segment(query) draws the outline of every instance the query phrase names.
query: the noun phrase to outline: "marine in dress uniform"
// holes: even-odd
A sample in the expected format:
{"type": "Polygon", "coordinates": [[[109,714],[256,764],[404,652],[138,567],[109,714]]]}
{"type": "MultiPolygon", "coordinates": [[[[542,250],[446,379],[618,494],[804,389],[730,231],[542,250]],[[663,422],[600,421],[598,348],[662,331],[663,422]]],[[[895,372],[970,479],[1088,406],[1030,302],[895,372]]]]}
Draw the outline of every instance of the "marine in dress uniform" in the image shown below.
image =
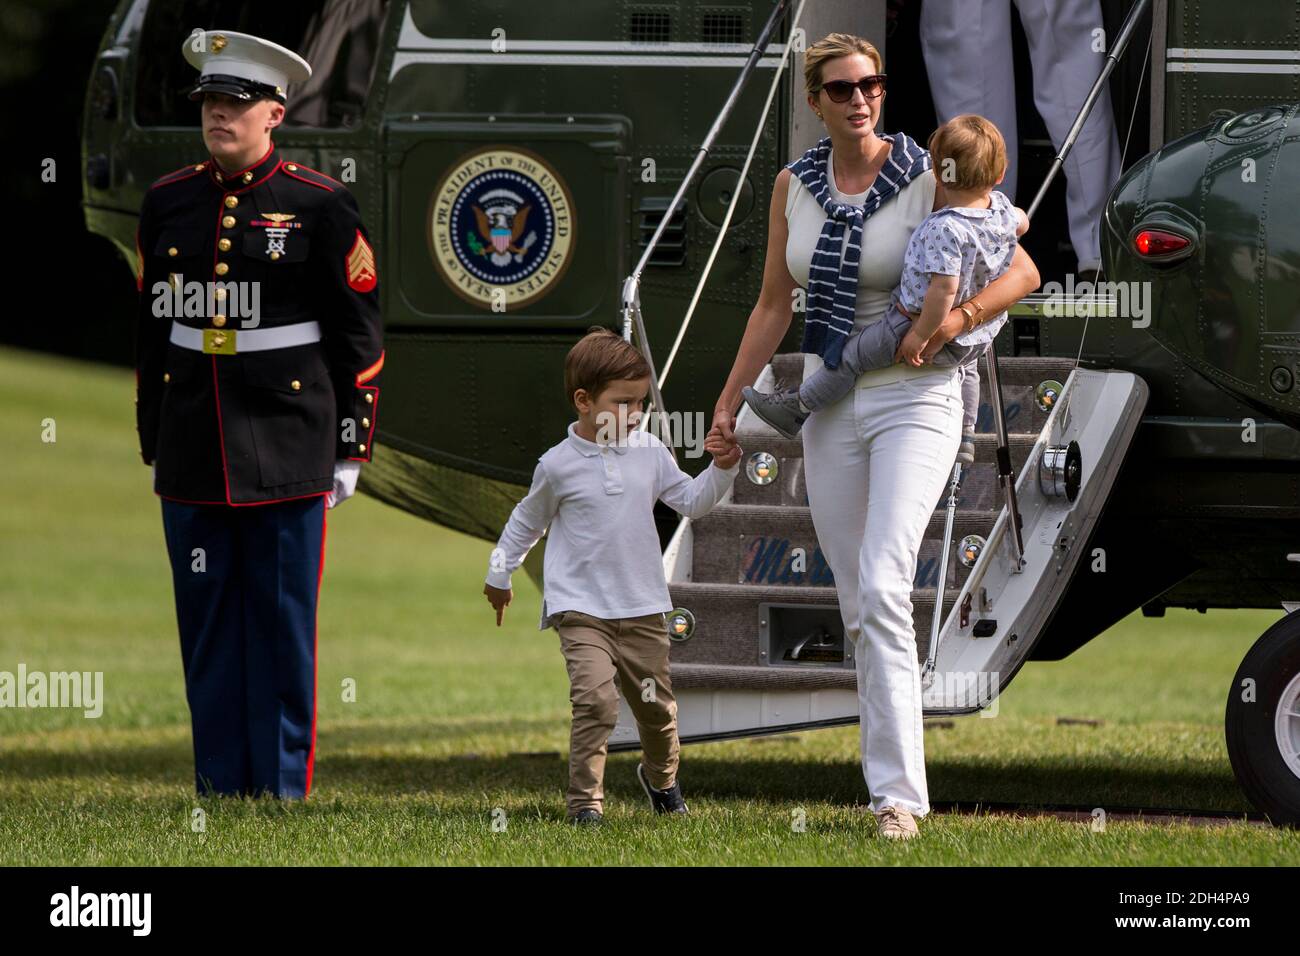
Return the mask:
{"type": "MultiPolygon", "coordinates": [[[[326,534],[325,510],[352,493],[360,465],[373,455],[383,357],[376,261],[355,200],[343,183],[283,157],[268,137],[266,153],[244,169],[226,170],[211,156],[157,179],[144,196],[138,232],[137,424],[143,461],[153,466],[172,569],[187,697],[191,711],[197,789],[206,792],[304,797],[310,792],[316,739],[316,614],[326,534]],[[191,281],[204,284],[202,314],[176,314],[191,281]]],[[[292,52],[258,38],[227,31],[209,31],[186,40],[182,52],[202,72],[190,99],[218,92],[246,102],[265,96],[284,104],[286,87],[310,76],[310,67],[292,52]]]]}

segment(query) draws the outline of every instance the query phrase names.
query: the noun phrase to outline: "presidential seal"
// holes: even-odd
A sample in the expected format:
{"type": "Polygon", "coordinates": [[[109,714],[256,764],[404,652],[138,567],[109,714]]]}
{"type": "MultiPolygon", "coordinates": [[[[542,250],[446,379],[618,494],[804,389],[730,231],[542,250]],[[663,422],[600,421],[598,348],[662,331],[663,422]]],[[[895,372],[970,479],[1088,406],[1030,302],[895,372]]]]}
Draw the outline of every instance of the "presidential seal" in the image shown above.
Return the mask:
{"type": "Polygon", "coordinates": [[[540,156],[518,147],[487,147],[461,158],[440,181],[431,199],[428,232],[433,262],[454,291],[470,302],[503,312],[533,302],[552,290],[572,257],[574,218],[570,193],[561,178],[540,156]]]}

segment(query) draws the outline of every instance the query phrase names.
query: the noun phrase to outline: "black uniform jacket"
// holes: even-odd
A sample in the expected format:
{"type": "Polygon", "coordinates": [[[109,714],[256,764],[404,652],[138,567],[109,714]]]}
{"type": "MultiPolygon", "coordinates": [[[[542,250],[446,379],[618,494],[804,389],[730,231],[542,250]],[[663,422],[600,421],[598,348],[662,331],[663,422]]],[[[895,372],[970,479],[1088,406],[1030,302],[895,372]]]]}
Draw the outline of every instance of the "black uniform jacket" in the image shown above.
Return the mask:
{"type": "Polygon", "coordinates": [[[343,184],[314,170],[283,160],[275,147],[249,169],[226,175],[211,158],[160,177],[145,194],[137,236],[139,305],[136,334],[137,424],[143,461],[156,465],[155,491],[166,498],[199,503],[254,504],[321,493],[331,488],[335,460],[369,461],[373,452],[383,354],[376,261],[354,197],[343,184]],[[260,351],[238,351],[238,337],[247,327],[262,330],[316,320],[323,336],[318,342],[260,351]],[[208,351],[194,351],[168,341],[173,321],[205,332],[208,351]]]}

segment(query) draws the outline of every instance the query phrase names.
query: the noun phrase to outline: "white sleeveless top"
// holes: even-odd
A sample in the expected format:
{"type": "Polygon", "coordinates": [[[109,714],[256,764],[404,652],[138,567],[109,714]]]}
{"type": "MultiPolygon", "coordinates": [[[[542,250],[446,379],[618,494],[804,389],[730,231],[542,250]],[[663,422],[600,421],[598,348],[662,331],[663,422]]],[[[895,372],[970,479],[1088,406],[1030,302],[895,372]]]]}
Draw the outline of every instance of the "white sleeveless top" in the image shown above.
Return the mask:
{"type": "MultiPolygon", "coordinates": [[[[881,205],[878,210],[864,221],[854,324],[859,327],[880,319],[889,306],[892,291],[900,282],[907,245],[912,233],[933,210],[935,191],[935,178],[932,170],[927,170],[881,205]]],[[[805,186],[792,173],[785,209],[789,232],[786,249],[787,266],[796,283],[806,289],[811,259],[826,218],[825,212],[805,186]]],[[[827,163],[828,184],[834,199],[859,206],[868,191],[847,195],[838,189],[834,179],[832,150],[827,163]]],[[[805,353],[805,374],[809,375],[822,365],[820,355],[805,353]]],[[[933,364],[919,368],[897,364],[894,372],[927,374],[936,370],[933,364]]]]}

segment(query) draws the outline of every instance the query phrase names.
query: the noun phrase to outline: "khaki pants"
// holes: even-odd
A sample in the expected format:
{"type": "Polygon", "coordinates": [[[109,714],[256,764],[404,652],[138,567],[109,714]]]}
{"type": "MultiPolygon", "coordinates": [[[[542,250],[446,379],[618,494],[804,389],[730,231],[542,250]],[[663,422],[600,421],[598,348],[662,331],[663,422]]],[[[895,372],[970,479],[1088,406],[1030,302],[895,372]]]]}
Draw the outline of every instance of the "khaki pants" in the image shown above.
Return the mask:
{"type": "Polygon", "coordinates": [[[665,616],[660,612],[632,618],[602,619],[576,611],[564,611],[556,623],[569,676],[572,715],[567,812],[571,816],[584,809],[603,810],[603,781],[608,739],[618,720],[618,701],[615,680],[637,721],[647,781],[656,789],[668,789],[676,779],[679,751],[675,703],[669,677],[669,641],[665,616]]]}

